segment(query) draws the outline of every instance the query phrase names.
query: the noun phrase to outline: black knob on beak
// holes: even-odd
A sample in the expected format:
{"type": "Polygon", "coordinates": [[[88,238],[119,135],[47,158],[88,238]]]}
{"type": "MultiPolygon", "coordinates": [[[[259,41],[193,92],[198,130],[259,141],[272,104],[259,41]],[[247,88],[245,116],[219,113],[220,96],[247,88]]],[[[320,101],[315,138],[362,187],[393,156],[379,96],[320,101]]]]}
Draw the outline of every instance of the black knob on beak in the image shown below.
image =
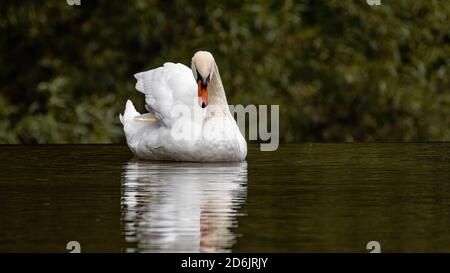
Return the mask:
{"type": "Polygon", "coordinates": [[[201,86],[202,88],[206,88],[207,85],[210,80],[210,75],[209,75],[205,78],[203,78],[201,74],[200,74],[197,69],[197,82],[201,81],[201,86]]]}

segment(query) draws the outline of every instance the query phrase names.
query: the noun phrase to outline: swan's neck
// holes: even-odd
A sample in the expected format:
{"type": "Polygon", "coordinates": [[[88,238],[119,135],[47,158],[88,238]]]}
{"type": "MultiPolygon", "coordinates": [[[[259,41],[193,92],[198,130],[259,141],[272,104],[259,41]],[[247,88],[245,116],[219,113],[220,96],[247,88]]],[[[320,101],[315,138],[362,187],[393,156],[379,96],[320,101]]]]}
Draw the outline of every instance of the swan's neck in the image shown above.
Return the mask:
{"type": "Polygon", "coordinates": [[[221,80],[220,75],[218,68],[216,64],[214,64],[214,73],[210,83],[209,93],[209,101],[208,105],[213,107],[206,107],[211,109],[208,109],[215,112],[219,112],[224,114],[228,114],[230,113],[223,85],[221,80]]]}

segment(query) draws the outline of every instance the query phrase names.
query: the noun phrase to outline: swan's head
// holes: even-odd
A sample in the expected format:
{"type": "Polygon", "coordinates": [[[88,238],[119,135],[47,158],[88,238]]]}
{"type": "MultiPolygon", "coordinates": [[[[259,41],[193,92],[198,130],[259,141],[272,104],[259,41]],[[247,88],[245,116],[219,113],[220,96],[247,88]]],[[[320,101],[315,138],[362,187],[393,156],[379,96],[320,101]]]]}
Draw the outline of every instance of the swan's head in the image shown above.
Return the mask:
{"type": "Polygon", "coordinates": [[[214,67],[215,62],[214,58],[210,52],[204,51],[199,51],[193,55],[191,65],[193,74],[198,86],[198,96],[200,107],[205,108],[208,104],[208,86],[214,72],[214,67]]]}

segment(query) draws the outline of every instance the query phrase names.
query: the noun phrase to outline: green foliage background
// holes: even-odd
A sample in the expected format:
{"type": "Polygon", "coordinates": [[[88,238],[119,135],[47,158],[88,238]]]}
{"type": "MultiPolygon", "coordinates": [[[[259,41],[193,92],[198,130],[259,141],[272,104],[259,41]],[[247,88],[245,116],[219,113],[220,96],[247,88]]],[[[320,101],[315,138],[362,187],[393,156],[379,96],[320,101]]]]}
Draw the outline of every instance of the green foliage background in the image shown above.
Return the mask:
{"type": "Polygon", "coordinates": [[[383,1],[380,7],[368,6],[366,1],[318,0],[288,1],[165,1],[139,0],[133,1],[81,0],[81,6],[70,6],[64,0],[52,1],[2,1],[0,7],[0,143],[98,143],[123,142],[124,138],[118,117],[129,97],[143,110],[143,99],[134,89],[134,73],[156,67],[167,61],[189,63],[194,52],[201,49],[208,50],[214,53],[231,104],[280,104],[281,141],[450,141],[450,135],[450,19],[450,3],[446,0],[413,1],[409,0],[383,1]]]}

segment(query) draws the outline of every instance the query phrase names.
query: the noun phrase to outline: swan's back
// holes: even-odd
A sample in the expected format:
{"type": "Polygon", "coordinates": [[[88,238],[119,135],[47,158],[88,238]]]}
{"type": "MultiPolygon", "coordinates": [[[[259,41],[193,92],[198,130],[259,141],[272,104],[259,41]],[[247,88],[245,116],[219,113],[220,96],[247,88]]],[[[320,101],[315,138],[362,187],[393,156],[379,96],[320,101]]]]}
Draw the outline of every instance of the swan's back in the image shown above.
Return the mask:
{"type": "Polygon", "coordinates": [[[166,127],[171,127],[176,118],[172,112],[173,107],[178,104],[187,105],[191,104],[196,95],[196,86],[191,69],[184,65],[183,64],[165,63],[164,66],[144,72],[138,73],[134,75],[137,80],[136,87],[137,90],[145,95],[146,109],[153,114],[160,124],[166,127]]]}

